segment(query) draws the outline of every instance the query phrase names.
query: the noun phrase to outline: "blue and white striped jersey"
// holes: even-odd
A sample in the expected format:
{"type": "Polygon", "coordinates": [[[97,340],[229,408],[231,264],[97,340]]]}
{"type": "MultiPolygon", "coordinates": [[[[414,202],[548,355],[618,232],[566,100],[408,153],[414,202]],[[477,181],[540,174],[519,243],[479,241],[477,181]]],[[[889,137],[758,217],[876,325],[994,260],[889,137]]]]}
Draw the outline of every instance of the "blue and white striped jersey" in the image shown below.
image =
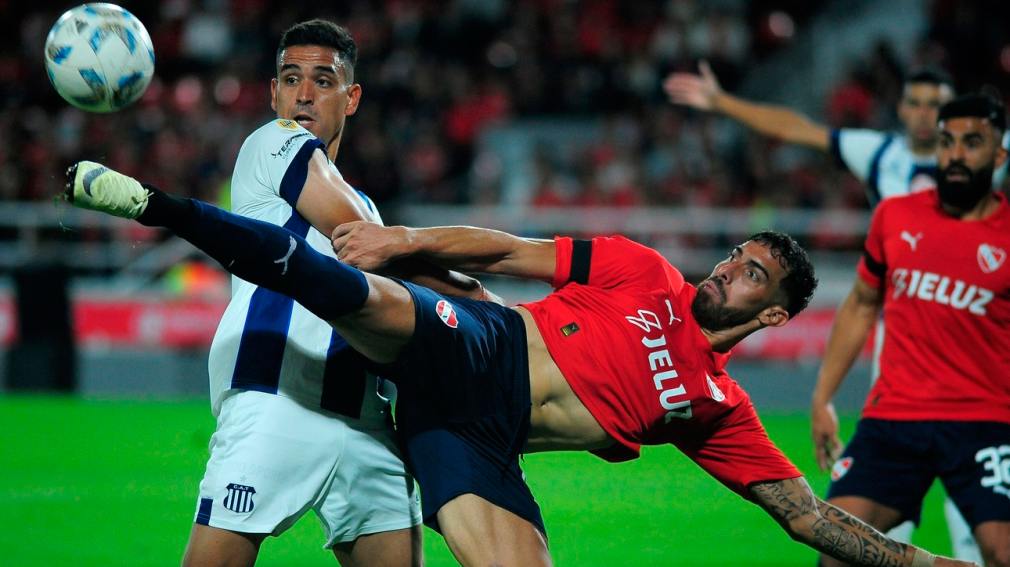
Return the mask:
{"type": "Polygon", "coordinates": [[[831,150],[836,159],[865,184],[870,205],[874,207],[883,199],[908,193],[936,186],[937,164],[935,153],[928,156],[917,156],[911,152],[903,135],[864,129],[836,129],[831,132],[831,150]]]}
{"type": "MultiPolygon", "coordinates": [[[[831,152],[839,163],[848,169],[865,184],[868,198],[871,208],[875,207],[881,200],[895,196],[905,195],[916,191],[936,187],[937,161],[935,154],[927,156],[918,156],[912,153],[904,135],[865,129],[836,129],[831,132],[831,152]]],[[[1007,174],[1007,165],[994,172],[994,186],[1001,186],[1007,174]]],[[[1010,131],[1003,138],[1004,147],[1010,147],[1010,131]]]]}
{"type": "MultiPolygon", "coordinates": [[[[231,300],[220,322],[210,350],[209,365],[211,399],[214,416],[218,414],[222,400],[233,390],[253,390],[286,396],[310,408],[321,408],[362,420],[385,419],[388,403],[378,390],[387,384],[366,373],[363,359],[325,322],[288,297],[233,277],[231,300]]],[[[313,228],[294,208],[307,176],[309,159],[317,148],[325,150],[324,143],[292,120],[274,120],[255,131],[243,143],[236,161],[231,186],[233,211],[237,214],[285,227],[302,236],[319,252],[335,258],[329,237],[313,228]]],[[[381,219],[371,199],[358,192],[378,223],[381,219]]]]}

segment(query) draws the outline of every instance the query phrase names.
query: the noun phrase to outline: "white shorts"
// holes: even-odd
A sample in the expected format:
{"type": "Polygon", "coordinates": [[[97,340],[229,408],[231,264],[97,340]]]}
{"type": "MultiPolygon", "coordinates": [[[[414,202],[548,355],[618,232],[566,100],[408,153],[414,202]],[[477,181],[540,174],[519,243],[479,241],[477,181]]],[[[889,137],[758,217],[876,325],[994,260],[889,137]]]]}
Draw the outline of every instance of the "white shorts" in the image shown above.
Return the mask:
{"type": "Polygon", "coordinates": [[[419,524],[421,519],[418,494],[412,477],[407,474],[394,441],[391,427],[375,423],[368,427],[324,410],[311,410],[286,397],[252,391],[241,391],[228,396],[222,403],[216,430],[210,441],[210,457],[200,489],[195,522],[235,532],[280,535],[311,508],[322,523],[327,539],[325,547],[353,540],[362,535],[406,528],[419,524]]]}

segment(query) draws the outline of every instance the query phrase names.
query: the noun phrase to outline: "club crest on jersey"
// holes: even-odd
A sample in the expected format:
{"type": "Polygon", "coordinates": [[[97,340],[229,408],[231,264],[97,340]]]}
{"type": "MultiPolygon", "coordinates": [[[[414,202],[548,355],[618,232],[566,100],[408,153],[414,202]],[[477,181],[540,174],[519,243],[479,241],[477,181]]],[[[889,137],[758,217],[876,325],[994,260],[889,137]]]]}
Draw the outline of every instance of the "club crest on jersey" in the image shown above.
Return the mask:
{"type": "Polygon", "coordinates": [[[706,373],[707,384],[711,394],[712,398],[717,402],[721,402],[725,400],[725,395],[718,387],[715,383],[711,376],[706,373]]]}
{"type": "Polygon", "coordinates": [[[852,457],[848,457],[837,460],[832,467],[830,476],[832,481],[837,481],[843,477],[852,467],[854,460],[852,457]]]}
{"type": "Polygon", "coordinates": [[[292,130],[297,130],[299,125],[294,120],[284,119],[278,119],[276,122],[278,126],[285,129],[292,130]]]}
{"type": "Polygon", "coordinates": [[[986,243],[981,243],[977,251],[977,259],[981,270],[985,273],[992,273],[999,269],[1003,264],[1006,258],[1007,254],[1005,250],[986,243]]]}
{"type": "Polygon", "coordinates": [[[227,485],[227,494],[223,501],[224,507],[233,512],[242,514],[251,512],[254,508],[253,496],[256,492],[255,487],[231,483],[227,485]]]}
{"type": "Polygon", "coordinates": [[[458,324],[458,320],[454,309],[450,303],[444,300],[440,300],[436,306],[436,312],[444,324],[451,328],[457,328],[458,324]]]}

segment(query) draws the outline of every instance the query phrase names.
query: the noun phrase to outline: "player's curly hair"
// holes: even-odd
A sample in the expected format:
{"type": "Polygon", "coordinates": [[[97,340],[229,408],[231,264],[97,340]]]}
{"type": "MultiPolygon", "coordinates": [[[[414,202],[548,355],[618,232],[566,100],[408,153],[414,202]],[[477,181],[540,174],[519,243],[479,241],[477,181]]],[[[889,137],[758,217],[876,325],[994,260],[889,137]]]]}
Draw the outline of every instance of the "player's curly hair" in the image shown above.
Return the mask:
{"type": "Polygon", "coordinates": [[[784,233],[773,231],[762,231],[751,236],[748,240],[760,243],[768,247],[772,255],[787,272],[786,277],[781,281],[780,286],[786,297],[786,309],[791,319],[806,308],[818,284],[813,265],[806,251],[790,236],[784,233]]]}
{"type": "Polygon", "coordinates": [[[286,30],[281,37],[276,56],[277,68],[280,69],[282,52],[290,46],[315,45],[333,48],[337,53],[345,71],[345,79],[348,84],[353,83],[353,74],[357,59],[357,46],[349,31],[345,28],[331,21],[320,19],[313,19],[295,24],[286,30]]]}

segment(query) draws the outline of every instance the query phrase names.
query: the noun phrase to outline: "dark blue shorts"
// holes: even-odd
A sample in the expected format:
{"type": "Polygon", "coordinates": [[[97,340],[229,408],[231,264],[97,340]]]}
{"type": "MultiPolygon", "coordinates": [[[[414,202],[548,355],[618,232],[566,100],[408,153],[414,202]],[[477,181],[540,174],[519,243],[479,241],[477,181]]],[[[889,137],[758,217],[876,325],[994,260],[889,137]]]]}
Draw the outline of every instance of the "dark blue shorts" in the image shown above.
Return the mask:
{"type": "Polygon", "coordinates": [[[519,468],[519,457],[528,436],[531,405],[524,321],[516,311],[493,303],[443,296],[422,286],[401,282],[413,297],[417,324],[412,338],[395,363],[381,368],[380,373],[397,383],[396,422],[407,463],[421,487],[422,509],[425,523],[438,531],[436,512],[456,496],[472,493],[525,519],[546,534],[540,511],[519,468]]]}
{"type": "Polygon", "coordinates": [[[950,497],[972,528],[985,521],[1010,521],[1010,425],[992,422],[917,421],[913,422],[873,419],[862,419],[840,460],[834,465],[828,497],[861,496],[898,510],[907,518],[919,524],[922,501],[933,480],[939,477],[950,497]]]}

